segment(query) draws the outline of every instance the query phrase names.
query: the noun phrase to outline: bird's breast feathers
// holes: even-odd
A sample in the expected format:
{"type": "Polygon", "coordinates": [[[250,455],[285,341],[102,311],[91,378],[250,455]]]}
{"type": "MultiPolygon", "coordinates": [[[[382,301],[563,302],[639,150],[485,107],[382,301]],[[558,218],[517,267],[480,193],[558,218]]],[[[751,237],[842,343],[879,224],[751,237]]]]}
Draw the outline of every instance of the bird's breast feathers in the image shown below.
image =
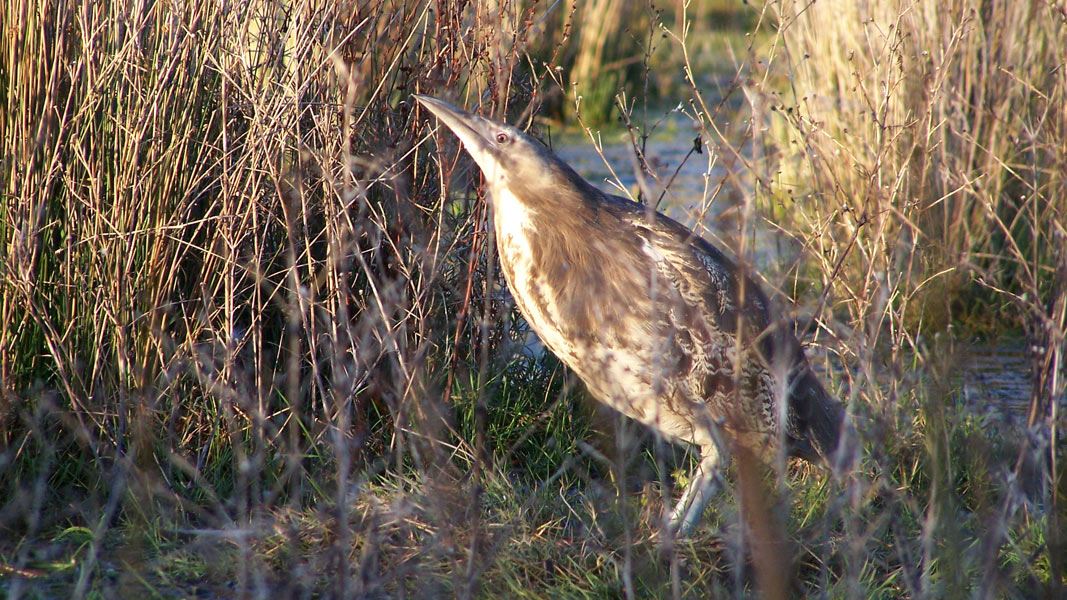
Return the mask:
{"type": "Polygon", "coordinates": [[[576,357],[578,350],[573,342],[563,333],[562,319],[554,293],[541,273],[534,269],[533,258],[532,237],[536,232],[532,210],[519,199],[507,190],[493,192],[494,222],[501,267],[518,308],[545,345],[568,364],[576,357]]]}
{"type": "MultiPolygon", "coordinates": [[[[671,372],[676,368],[674,354],[665,347],[674,345],[674,336],[663,336],[664,313],[657,314],[648,287],[655,279],[657,251],[625,228],[600,232],[588,231],[584,237],[575,222],[561,223],[569,217],[545,218],[506,190],[493,195],[495,226],[501,268],[520,312],[548,349],[584,380],[593,395],[618,410],[649,425],[674,438],[693,440],[692,420],[653,399],[664,394],[671,372]],[[585,254],[575,255],[579,248],[585,254]]],[[[667,299],[669,283],[661,279],[661,297],[667,299]]]]}

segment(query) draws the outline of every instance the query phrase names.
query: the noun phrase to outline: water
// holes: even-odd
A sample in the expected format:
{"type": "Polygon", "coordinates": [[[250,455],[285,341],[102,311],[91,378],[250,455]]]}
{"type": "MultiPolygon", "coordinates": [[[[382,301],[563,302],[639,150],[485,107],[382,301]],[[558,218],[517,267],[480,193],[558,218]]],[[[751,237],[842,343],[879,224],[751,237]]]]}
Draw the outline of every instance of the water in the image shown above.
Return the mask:
{"type": "Polygon", "coordinates": [[[968,364],[963,367],[963,376],[960,387],[966,404],[980,412],[992,411],[1011,420],[1025,424],[1029,408],[1031,388],[1030,360],[1022,343],[1002,343],[975,346],[967,355],[968,364]]]}
{"type": "MultiPolygon", "coordinates": [[[[669,207],[701,206],[707,196],[709,201],[715,187],[725,172],[709,160],[710,154],[701,142],[701,153],[693,152],[694,140],[699,134],[684,117],[678,116],[670,119],[648,139],[645,145],[645,153],[650,166],[655,170],[660,181],[648,180],[649,187],[658,198],[670,178],[678,171],[662,200],[669,207]]],[[[587,179],[605,191],[619,195],[626,195],[619,189],[620,185],[636,196],[638,189],[633,146],[624,130],[599,135],[603,153],[603,159],[596,151],[588,135],[584,133],[568,133],[554,144],[554,151],[587,179]],[[608,168],[605,158],[614,170],[608,168]]],[[[724,204],[715,202],[710,207],[712,215],[720,213],[724,204]]]]}

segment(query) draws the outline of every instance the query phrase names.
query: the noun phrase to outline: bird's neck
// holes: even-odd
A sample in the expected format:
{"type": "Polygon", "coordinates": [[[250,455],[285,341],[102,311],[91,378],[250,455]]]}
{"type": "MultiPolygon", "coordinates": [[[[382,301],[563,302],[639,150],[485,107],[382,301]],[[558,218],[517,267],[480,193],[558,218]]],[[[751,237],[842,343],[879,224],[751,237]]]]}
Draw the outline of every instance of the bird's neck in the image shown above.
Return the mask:
{"type": "Polygon", "coordinates": [[[540,218],[538,207],[530,203],[520,195],[505,186],[490,190],[490,198],[492,203],[496,233],[501,238],[506,236],[521,235],[525,236],[533,229],[537,227],[537,222],[540,218]]]}

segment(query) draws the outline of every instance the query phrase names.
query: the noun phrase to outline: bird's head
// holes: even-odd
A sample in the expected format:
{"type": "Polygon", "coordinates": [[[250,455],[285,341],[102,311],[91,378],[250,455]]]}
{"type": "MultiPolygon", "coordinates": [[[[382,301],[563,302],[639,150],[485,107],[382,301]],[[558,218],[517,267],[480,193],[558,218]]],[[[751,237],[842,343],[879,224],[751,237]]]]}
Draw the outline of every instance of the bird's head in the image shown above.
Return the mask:
{"type": "Polygon", "coordinates": [[[559,190],[561,185],[588,185],[542,143],[515,127],[466,112],[444,101],[424,95],[413,96],[456,135],[482,171],[491,191],[509,189],[514,193],[535,198],[547,189],[559,190]]]}

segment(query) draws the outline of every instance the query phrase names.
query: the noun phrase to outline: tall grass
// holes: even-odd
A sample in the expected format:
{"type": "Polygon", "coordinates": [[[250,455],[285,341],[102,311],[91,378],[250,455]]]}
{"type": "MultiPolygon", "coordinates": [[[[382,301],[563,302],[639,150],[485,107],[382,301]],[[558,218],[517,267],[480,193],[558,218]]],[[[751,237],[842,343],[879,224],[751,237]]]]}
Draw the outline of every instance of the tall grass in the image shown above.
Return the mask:
{"type": "Polygon", "coordinates": [[[792,74],[789,89],[769,95],[782,117],[774,120],[780,132],[774,139],[784,158],[774,184],[787,216],[799,216],[820,234],[820,249],[833,248],[832,237],[849,239],[860,226],[859,251],[847,260],[867,262],[864,255],[879,256],[874,269],[845,269],[864,277],[847,284],[865,297],[878,273],[931,274],[954,269],[923,286],[932,293],[915,295],[911,290],[899,297],[913,330],[920,330],[923,318],[933,328],[942,328],[950,318],[968,317],[967,305],[945,303],[962,297],[958,290],[980,273],[982,284],[1049,299],[1059,245],[1056,236],[1064,219],[1065,173],[1063,94],[1067,85],[1063,64],[1064,15],[1049,3],[958,2],[947,5],[924,2],[849,3],[845,2],[795,3],[782,6],[782,50],[778,56],[792,74]],[[912,245],[916,253],[893,251],[912,245]],[[901,260],[918,261],[919,270],[901,260]]]}
{"type": "MultiPolygon", "coordinates": [[[[384,467],[430,469],[447,454],[434,441],[450,427],[439,374],[447,364],[476,355],[472,345],[499,345],[500,329],[481,336],[477,325],[484,289],[484,205],[443,187],[456,172],[455,152],[435,163],[426,160],[429,134],[412,110],[409,94],[460,89],[505,111],[528,13],[504,2],[490,9],[417,2],[295,3],[114,3],[97,5],[12,0],[4,8],[3,114],[2,293],[0,328],[4,522],[7,540],[47,540],[69,527],[88,529],[87,547],[79,552],[73,583],[77,596],[104,585],[112,532],[127,530],[125,545],[136,548],[185,530],[212,530],[235,545],[232,569],[241,590],[264,589],[263,555],[253,551],[277,509],[314,507],[337,525],[331,588],[340,594],[375,583],[346,560],[372,525],[349,528],[350,500],[384,467]]],[[[3,562],[20,571],[40,560],[34,542],[5,546],[3,562]]],[[[153,569],[136,550],[123,558],[125,579],[153,569]]],[[[314,584],[311,576],[287,581],[293,591],[314,584]]],[[[26,580],[15,578],[7,591],[18,596],[26,580]]],[[[468,438],[455,450],[470,455],[468,438]]]]}
{"type": "MultiPolygon", "coordinates": [[[[618,419],[591,414],[575,381],[552,358],[524,354],[528,333],[497,276],[486,206],[471,161],[410,102],[412,92],[445,96],[497,118],[530,124],[540,101],[562,102],[595,122],[578,95],[650,99],[674,88],[726,172],[712,171],[746,220],[766,216],[803,249],[798,260],[766,280],[812,324],[809,337],[855,421],[857,467],[839,478],[796,464],[779,480],[793,551],[778,557],[794,593],[840,596],[1055,595],[1062,587],[1062,414],[1067,248],[1063,229],[1067,130],[1064,20],[1054,5],[902,3],[779,2],[735,12],[758,36],[736,36],[733,55],[751,111],[741,119],[707,98],[708,20],[723,10],[720,1],[675,6],[446,1],[73,3],[64,0],[4,0],[0,76],[0,587],[7,596],[526,596],[745,596],[767,581],[749,562],[751,506],[725,493],[694,540],[673,546],[655,538],[663,500],[688,463],[618,419]],[[1013,427],[963,404],[957,384],[966,345],[948,327],[994,332],[1017,326],[1033,347],[1033,393],[1025,428],[1013,427]]],[[[620,112],[645,130],[629,99],[620,112]]]]}
{"type": "Polygon", "coordinates": [[[1050,595],[1062,593],[1064,567],[1054,555],[1062,551],[1062,414],[1065,335],[1063,274],[1067,261],[1067,114],[1066,13],[1053,3],[971,2],[819,2],[772,2],[766,7],[778,26],[765,69],[754,69],[749,96],[754,110],[754,143],[767,145],[766,162],[757,166],[756,195],[776,224],[803,244],[818,263],[798,268],[791,293],[803,297],[806,285],[823,291],[814,315],[841,355],[854,390],[874,384],[869,360],[881,362],[899,377],[853,406],[858,415],[868,411],[900,421],[904,415],[899,376],[919,364],[924,382],[915,409],[927,449],[929,485],[922,553],[928,562],[914,591],[937,595],[969,589],[980,598],[1005,594],[1000,566],[1018,528],[1029,524],[1031,504],[1020,505],[1016,485],[1025,478],[1044,521],[1050,595]],[[1030,345],[1033,392],[1023,417],[1026,433],[1001,467],[1009,472],[1005,493],[985,508],[994,516],[971,532],[950,516],[974,508],[974,498],[956,488],[970,458],[951,446],[967,415],[948,403],[963,360],[937,338],[954,331],[965,345],[969,336],[993,337],[1013,329],[1024,334],[1030,345]],[[774,116],[761,120],[755,109],[768,106],[774,116]]]}

